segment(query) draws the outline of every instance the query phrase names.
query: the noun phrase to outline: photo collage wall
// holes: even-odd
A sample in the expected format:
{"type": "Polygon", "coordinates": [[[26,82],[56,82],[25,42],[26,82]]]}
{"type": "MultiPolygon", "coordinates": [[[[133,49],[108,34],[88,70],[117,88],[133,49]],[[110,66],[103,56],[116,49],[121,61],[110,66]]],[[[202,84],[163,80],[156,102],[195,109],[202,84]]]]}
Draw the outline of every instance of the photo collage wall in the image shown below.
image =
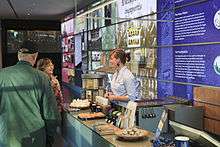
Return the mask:
{"type": "MultiPolygon", "coordinates": [[[[73,64],[67,64],[65,68],[74,68],[74,62],[88,64],[85,70],[111,72],[111,67],[109,60],[110,51],[115,48],[123,48],[131,57],[131,61],[126,64],[128,67],[141,82],[142,86],[142,97],[150,99],[157,98],[163,98],[171,96],[184,98],[189,100],[193,100],[193,87],[198,86],[220,86],[220,66],[219,45],[220,13],[219,11],[220,7],[218,0],[207,1],[195,0],[186,0],[182,1],[176,0],[146,0],[142,0],[130,1],[118,0],[107,7],[97,10],[85,16],[75,18],[73,33],[79,35],[78,39],[74,38],[70,43],[64,43],[64,47],[73,45],[75,50],[77,45],[79,53],[81,47],[81,54],[78,56],[71,54],[71,49],[63,49],[68,52],[65,56],[73,55],[73,57],[65,57],[63,62],[72,62],[73,64]],[[109,21],[102,19],[107,16],[109,21]],[[80,61],[79,57],[83,58],[80,61]]],[[[71,40],[71,35],[64,31],[63,34],[67,40],[71,40]]]]}

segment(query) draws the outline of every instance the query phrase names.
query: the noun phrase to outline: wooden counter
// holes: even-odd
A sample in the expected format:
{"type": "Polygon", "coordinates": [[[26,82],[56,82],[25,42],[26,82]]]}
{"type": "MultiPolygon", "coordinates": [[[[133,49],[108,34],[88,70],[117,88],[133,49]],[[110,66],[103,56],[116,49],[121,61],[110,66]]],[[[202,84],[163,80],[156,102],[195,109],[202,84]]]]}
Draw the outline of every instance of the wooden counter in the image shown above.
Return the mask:
{"type": "Polygon", "coordinates": [[[94,130],[93,126],[101,123],[105,123],[105,119],[100,119],[83,121],[77,118],[78,113],[89,112],[84,110],[85,111],[75,112],[65,113],[64,118],[64,137],[66,141],[69,144],[66,146],[71,147],[119,147],[148,147],[152,146],[152,143],[147,139],[141,141],[131,142],[124,141],[120,141],[116,139],[116,135],[101,135],[94,130]]]}

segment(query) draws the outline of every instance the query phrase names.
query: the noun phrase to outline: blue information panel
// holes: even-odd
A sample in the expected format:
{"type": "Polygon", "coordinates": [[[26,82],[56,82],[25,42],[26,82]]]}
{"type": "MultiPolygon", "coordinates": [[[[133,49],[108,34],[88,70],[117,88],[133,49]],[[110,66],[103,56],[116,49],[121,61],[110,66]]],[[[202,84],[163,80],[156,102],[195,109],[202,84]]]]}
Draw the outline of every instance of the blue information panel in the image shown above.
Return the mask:
{"type": "Polygon", "coordinates": [[[212,42],[220,42],[220,0],[213,0],[201,1],[199,2],[195,0],[176,0],[170,1],[158,0],[158,8],[157,12],[162,12],[158,14],[158,20],[174,20],[172,23],[160,22],[157,23],[158,27],[158,46],[163,46],[158,48],[157,56],[158,74],[158,97],[169,96],[171,95],[183,97],[189,99],[193,99],[193,88],[192,84],[200,84],[214,86],[220,86],[220,44],[212,44],[212,42]],[[211,43],[208,45],[192,45],[194,46],[185,45],[174,47],[172,45],[178,44],[203,43],[211,43]],[[174,82],[183,82],[183,84],[179,84],[174,82]],[[167,45],[172,47],[162,47],[167,45]],[[171,9],[176,7],[175,11],[171,9]]]}
{"type": "MultiPolygon", "coordinates": [[[[219,0],[210,0],[203,2],[185,6],[175,10],[175,20],[173,26],[173,44],[182,44],[199,43],[220,42],[220,4],[219,0]]],[[[220,61],[220,44],[206,45],[174,47],[173,50],[173,81],[190,83],[195,84],[201,84],[215,86],[220,86],[220,78],[219,73],[220,61]]],[[[187,85],[182,85],[174,84],[173,89],[174,93],[173,94],[177,96],[185,97],[189,99],[193,98],[193,86],[187,85]]],[[[175,6],[178,6],[191,3],[190,0],[175,0],[175,6]]]]}
{"type": "MultiPolygon", "coordinates": [[[[211,0],[207,1],[183,7],[180,8],[175,10],[175,18],[173,30],[173,36],[174,44],[194,43],[199,42],[220,42],[220,4],[219,0],[211,0]]],[[[183,0],[176,0],[175,5],[179,6],[181,4],[184,2],[187,3],[183,0]]],[[[186,1],[189,3],[190,0],[186,1]]]]}
{"type": "Polygon", "coordinates": [[[174,81],[187,82],[198,84],[202,84],[216,86],[220,86],[220,44],[215,44],[217,45],[209,45],[195,46],[179,47],[175,47],[174,56],[174,81]]]}

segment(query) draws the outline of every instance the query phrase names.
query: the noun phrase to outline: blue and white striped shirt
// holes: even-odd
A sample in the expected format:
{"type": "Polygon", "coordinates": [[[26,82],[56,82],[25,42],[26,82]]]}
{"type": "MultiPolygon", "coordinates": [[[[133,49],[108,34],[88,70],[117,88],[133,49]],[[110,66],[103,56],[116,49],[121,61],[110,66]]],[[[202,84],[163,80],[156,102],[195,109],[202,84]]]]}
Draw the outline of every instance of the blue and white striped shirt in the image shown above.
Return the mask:
{"type": "Polygon", "coordinates": [[[112,80],[111,83],[111,89],[114,95],[120,96],[124,96],[128,95],[129,100],[134,101],[141,98],[140,95],[140,82],[138,81],[137,80],[131,72],[126,66],[125,66],[120,69],[120,70],[113,74],[112,80]]]}

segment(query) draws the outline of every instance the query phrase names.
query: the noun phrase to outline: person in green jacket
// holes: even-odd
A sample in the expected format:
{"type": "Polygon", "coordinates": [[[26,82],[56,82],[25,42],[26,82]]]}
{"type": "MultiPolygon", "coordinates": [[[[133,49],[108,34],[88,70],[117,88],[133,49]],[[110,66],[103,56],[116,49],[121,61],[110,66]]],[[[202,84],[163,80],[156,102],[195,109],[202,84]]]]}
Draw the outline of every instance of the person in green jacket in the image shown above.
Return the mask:
{"type": "Polygon", "coordinates": [[[36,61],[38,54],[37,46],[31,41],[27,40],[28,41],[24,41],[18,52],[18,57],[19,61],[16,65],[1,69],[0,70],[0,147],[45,147],[47,143],[51,144],[56,133],[56,129],[60,122],[60,114],[58,110],[55,96],[51,87],[50,81],[47,75],[41,71],[34,68],[33,67],[36,61]]]}

